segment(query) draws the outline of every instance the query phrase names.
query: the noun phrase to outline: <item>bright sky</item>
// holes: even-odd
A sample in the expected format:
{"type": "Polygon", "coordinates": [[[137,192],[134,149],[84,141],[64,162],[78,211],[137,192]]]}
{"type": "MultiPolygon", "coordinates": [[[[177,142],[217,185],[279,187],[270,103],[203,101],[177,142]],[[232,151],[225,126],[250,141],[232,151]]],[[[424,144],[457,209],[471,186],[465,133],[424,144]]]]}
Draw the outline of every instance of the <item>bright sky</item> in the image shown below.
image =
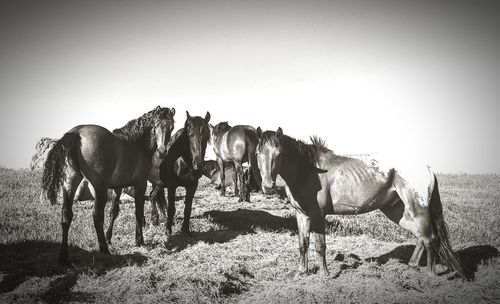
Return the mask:
{"type": "Polygon", "coordinates": [[[316,134],[326,139],[329,147],[338,153],[359,153],[379,151],[392,154],[395,158],[423,160],[439,172],[500,173],[499,115],[500,43],[500,7],[492,2],[471,3],[427,1],[323,1],[206,1],[124,1],[113,3],[97,1],[3,1],[0,5],[0,133],[0,165],[15,168],[28,167],[37,139],[44,136],[59,137],[75,125],[94,123],[114,130],[158,105],[176,108],[176,128],[182,127],[187,109],[191,115],[204,116],[208,109],[214,123],[227,120],[231,125],[244,124],[275,130],[280,125],[285,133],[296,138],[307,140],[309,135],[316,134]]]}

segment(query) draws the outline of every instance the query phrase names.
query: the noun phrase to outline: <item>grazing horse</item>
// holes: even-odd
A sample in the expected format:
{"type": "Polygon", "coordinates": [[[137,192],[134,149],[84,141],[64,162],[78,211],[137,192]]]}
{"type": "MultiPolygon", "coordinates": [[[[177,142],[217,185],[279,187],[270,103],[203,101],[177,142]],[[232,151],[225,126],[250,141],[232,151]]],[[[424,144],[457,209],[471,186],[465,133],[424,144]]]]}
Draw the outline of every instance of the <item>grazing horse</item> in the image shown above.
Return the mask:
{"type": "Polygon", "coordinates": [[[356,215],[379,209],[391,220],[413,233],[417,238],[417,245],[409,262],[410,266],[417,267],[424,250],[427,252],[427,271],[434,272],[434,260],[436,252],[447,266],[457,271],[460,276],[465,277],[463,268],[451,250],[436,178],[430,168],[423,166],[421,171],[412,170],[405,172],[392,166],[383,167],[383,163],[378,160],[369,158],[356,158],[337,155],[316,140],[311,144],[306,144],[283,134],[281,127],[276,132],[268,131],[264,132],[258,127],[257,132],[259,139],[257,150],[258,165],[263,176],[262,189],[266,194],[272,189],[279,173],[286,183],[286,191],[291,204],[296,210],[299,238],[300,260],[298,274],[308,272],[308,260],[307,255],[310,231],[316,234],[316,249],[321,262],[320,273],[328,274],[325,256],[325,215],[330,214],[345,214],[356,215]]]}
{"type": "Polygon", "coordinates": [[[163,161],[160,166],[160,177],[168,191],[168,201],[166,230],[167,234],[171,234],[173,221],[175,214],[175,197],[176,189],[180,186],[184,187],[186,191],[184,205],[184,217],[181,231],[186,234],[190,234],[189,223],[194,195],[198,185],[198,181],[202,174],[206,148],[209,138],[209,134],[208,123],[210,119],[210,113],[207,112],[205,118],[197,116],[193,117],[186,111],[187,117],[184,127],[176,132],[167,146],[167,153],[163,161]]]}
{"type": "MultiPolygon", "coordinates": [[[[220,189],[221,185],[220,178],[220,169],[217,161],[213,160],[207,160],[204,162],[203,175],[210,179],[211,183],[216,185],[216,189],[220,189]]],[[[225,166],[225,187],[234,186],[235,179],[236,177],[234,173],[234,167],[233,163],[226,163],[225,166]]],[[[255,191],[259,191],[260,187],[257,183],[252,173],[248,171],[248,168],[244,169],[244,174],[250,175],[249,186],[250,190],[255,191]]]]}
{"type": "Polygon", "coordinates": [[[144,244],[142,229],[143,225],[144,203],[144,195],[148,175],[151,169],[151,159],[156,150],[161,154],[165,154],[165,147],[170,137],[174,124],[173,120],[174,110],[158,107],[129,122],[118,132],[112,133],[103,127],[95,125],[79,125],[67,132],[54,146],[48,154],[44,167],[42,182],[42,187],[52,204],[56,203],[58,190],[62,187],[63,200],[62,207],[62,241],[59,258],[60,263],[66,264],[68,255],[68,233],[73,216],[72,205],[76,190],[84,177],[91,185],[92,196],[95,198],[93,216],[100,252],[110,254],[103,230],[104,212],[108,189],[116,189],[117,199],[123,187],[133,186],[135,190],[136,236],[136,246],[144,244]]]}
{"type": "Polygon", "coordinates": [[[252,170],[254,177],[260,186],[261,178],[256,162],[255,149],[258,142],[256,131],[252,126],[239,125],[232,127],[226,122],[222,122],[214,126],[210,126],[210,130],[211,136],[210,140],[214,150],[220,170],[221,195],[225,197],[225,164],[231,161],[234,165],[236,176],[234,184],[235,197],[239,195],[239,202],[245,200],[249,201],[249,197],[246,190],[247,188],[245,184],[242,163],[248,161],[249,165],[249,170],[252,170]]]}

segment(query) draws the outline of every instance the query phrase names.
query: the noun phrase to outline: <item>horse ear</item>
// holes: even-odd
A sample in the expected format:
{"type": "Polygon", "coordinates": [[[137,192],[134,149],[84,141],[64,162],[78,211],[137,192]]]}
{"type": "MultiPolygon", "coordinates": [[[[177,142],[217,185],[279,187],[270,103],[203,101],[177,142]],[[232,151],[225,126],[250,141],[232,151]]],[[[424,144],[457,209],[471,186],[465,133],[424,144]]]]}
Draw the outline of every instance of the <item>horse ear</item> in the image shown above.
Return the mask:
{"type": "Polygon", "coordinates": [[[281,127],[280,126],[276,132],[276,135],[278,139],[281,139],[283,136],[283,131],[281,127]]]}
{"type": "Polygon", "coordinates": [[[259,127],[261,126],[259,126],[256,131],[257,131],[257,136],[259,140],[262,136],[262,129],[259,127]]]}
{"type": "Polygon", "coordinates": [[[173,118],[175,114],[175,108],[171,108],[170,111],[170,116],[173,118]]]}
{"type": "Polygon", "coordinates": [[[188,111],[186,111],[187,120],[188,118],[190,121],[191,117],[188,111]]]}
{"type": "Polygon", "coordinates": [[[211,116],[209,112],[207,111],[206,115],[204,119],[207,124],[210,120],[211,116]]]}

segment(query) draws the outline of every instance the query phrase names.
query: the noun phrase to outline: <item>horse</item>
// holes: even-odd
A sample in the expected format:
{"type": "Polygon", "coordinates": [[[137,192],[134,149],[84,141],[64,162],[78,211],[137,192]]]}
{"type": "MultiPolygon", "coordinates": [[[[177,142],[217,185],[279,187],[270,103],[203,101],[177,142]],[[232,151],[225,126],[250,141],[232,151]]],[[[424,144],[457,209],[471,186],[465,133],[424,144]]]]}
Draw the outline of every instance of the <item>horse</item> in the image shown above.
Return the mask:
{"type": "Polygon", "coordinates": [[[197,116],[193,117],[186,111],[187,118],[183,128],[179,129],[172,137],[171,141],[167,144],[167,153],[163,161],[160,166],[160,177],[167,189],[168,200],[166,230],[167,235],[172,234],[172,226],[175,213],[175,197],[176,189],[180,186],[184,187],[186,191],[184,203],[184,217],[181,231],[189,236],[190,232],[189,225],[193,199],[198,185],[198,181],[202,174],[206,148],[209,138],[209,134],[208,123],[210,119],[209,111],[204,118],[197,116]]]}
{"type": "Polygon", "coordinates": [[[58,263],[68,264],[68,233],[73,216],[72,205],[76,190],[83,178],[90,182],[92,195],[95,199],[94,204],[93,216],[100,252],[110,254],[103,230],[104,212],[108,189],[117,189],[115,193],[118,200],[122,187],[133,186],[135,191],[136,236],[135,241],[137,247],[144,244],[143,234],[144,196],[147,178],[151,168],[151,159],[156,150],[162,156],[166,151],[166,146],[174,126],[174,118],[175,110],[158,106],[154,109],[133,120],[129,121],[124,127],[113,133],[101,126],[95,125],[79,125],[68,131],[54,146],[49,152],[44,167],[42,182],[43,190],[52,204],[56,203],[58,190],[62,188],[63,201],[62,206],[62,240],[58,263]]]}
{"type": "Polygon", "coordinates": [[[236,176],[234,184],[234,190],[235,196],[239,196],[239,202],[245,200],[249,201],[249,197],[246,193],[242,163],[248,161],[249,165],[249,170],[252,170],[254,177],[260,186],[261,177],[257,167],[255,152],[255,148],[258,142],[256,131],[254,127],[243,125],[239,125],[232,127],[226,122],[222,122],[214,126],[210,125],[210,141],[213,147],[220,170],[221,190],[220,189],[221,196],[225,196],[225,164],[231,161],[234,165],[236,176]]]}
{"type": "Polygon", "coordinates": [[[462,278],[466,277],[463,267],[451,249],[446,224],[444,220],[437,179],[430,167],[422,166],[421,170],[405,171],[394,166],[386,165],[381,161],[372,157],[359,158],[337,155],[318,140],[313,140],[313,144],[306,144],[283,134],[281,127],[276,131],[262,132],[259,126],[257,133],[259,140],[256,151],[259,168],[263,178],[262,187],[263,193],[270,193],[278,174],[286,181],[286,192],[292,206],[296,211],[299,239],[300,260],[297,275],[308,273],[308,260],[307,255],[310,231],[315,234],[315,247],[321,263],[320,273],[328,275],[325,254],[325,218],[326,214],[355,215],[379,209],[391,220],[413,233],[417,238],[417,244],[409,262],[410,266],[417,268],[425,248],[427,255],[427,272],[434,273],[435,253],[450,268],[455,270],[462,278]]]}
{"type": "MultiPolygon", "coordinates": [[[[221,185],[220,176],[220,169],[217,161],[213,160],[205,160],[203,170],[203,175],[210,179],[210,183],[216,185],[216,189],[220,190],[221,185]]],[[[234,186],[236,176],[234,171],[234,167],[233,163],[225,163],[225,187],[234,186]]],[[[260,190],[260,186],[258,185],[256,180],[248,169],[249,168],[244,168],[244,174],[249,175],[250,173],[249,187],[249,191],[256,191],[260,190]]]]}

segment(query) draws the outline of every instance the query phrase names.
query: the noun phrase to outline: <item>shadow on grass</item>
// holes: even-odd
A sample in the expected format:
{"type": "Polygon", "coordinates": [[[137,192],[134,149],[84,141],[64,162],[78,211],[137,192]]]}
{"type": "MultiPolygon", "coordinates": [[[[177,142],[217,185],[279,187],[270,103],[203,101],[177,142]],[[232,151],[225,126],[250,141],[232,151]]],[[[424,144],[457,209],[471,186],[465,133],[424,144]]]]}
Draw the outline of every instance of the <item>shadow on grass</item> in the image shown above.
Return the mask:
{"type": "Polygon", "coordinates": [[[261,229],[267,231],[289,231],[295,233],[297,232],[297,225],[295,217],[284,217],[276,216],[264,211],[244,209],[238,209],[234,211],[222,211],[216,210],[205,212],[203,217],[207,217],[212,221],[228,228],[232,230],[243,231],[247,233],[255,233],[255,229],[261,229]]]}
{"type": "Polygon", "coordinates": [[[165,245],[170,250],[181,251],[189,246],[200,242],[204,242],[210,244],[227,242],[241,235],[256,233],[257,228],[268,231],[288,231],[295,234],[297,230],[297,226],[295,217],[281,217],[273,215],[267,212],[258,210],[239,209],[234,211],[222,211],[216,210],[205,212],[201,217],[225,227],[220,230],[214,231],[200,232],[192,231],[189,236],[182,233],[176,233],[168,237],[168,240],[165,245]]]}
{"type": "MultiPolygon", "coordinates": [[[[488,245],[477,245],[458,250],[456,253],[459,259],[466,270],[466,276],[468,280],[473,280],[480,264],[487,260],[499,256],[499,251],[495,247],[488,245]]],[[[412,245],[401,245],[389,252],[380,256],[367,258],[366,261],[374,261],[382,265],[387,263],[391,259],[395,259],[407,265],[416,246],[412,245]]],[[[423,262],[425,263],[425,253],[422,257],[423,262]]]]}
{"type": "Polygon", "coordinates": [[[58,264],[57,259],[59,252],[60,244],[55,242],[41,241],[26,241],[12,244],[0,244],[0,270],[4,275],[0,285],[0,293],[11,291],[31,277],[42,277],[66,274],[72,272],[77,276],[82,273],[91,272],[97,275],[100,275],[109,270],[135,264],[141,265],[147,261],[146,257],[138,253],[122,255],[106,255],[96,251],[91,252],[74,246],[69,246],[69,254],[71,266],[67,267],[58,264]]]}
{"type": "MultiPolygon", "coordinates": [[[[233,211],[226,211],[214,210],[205,212],[201,217],[218,224],[226,228],[218,231],[200,232],[191,232],[189,237],[183,234],[175,234],[170,237],[165,246],[171,250],[181,251],[187,247],[201,241],[211,244],[216,243],[225,243],[235,238],[240,235],[256,233],[257,230],[261,230],[273,232],[287,232],[293,235],[297,234],[298,230],[295,216],[287,217],[276,216],[267,212],[259,210],[242,209],[238,209],[233,211]]],[[[327,229],[334,230],[335,223],[327,222],[327,229]]]]}

